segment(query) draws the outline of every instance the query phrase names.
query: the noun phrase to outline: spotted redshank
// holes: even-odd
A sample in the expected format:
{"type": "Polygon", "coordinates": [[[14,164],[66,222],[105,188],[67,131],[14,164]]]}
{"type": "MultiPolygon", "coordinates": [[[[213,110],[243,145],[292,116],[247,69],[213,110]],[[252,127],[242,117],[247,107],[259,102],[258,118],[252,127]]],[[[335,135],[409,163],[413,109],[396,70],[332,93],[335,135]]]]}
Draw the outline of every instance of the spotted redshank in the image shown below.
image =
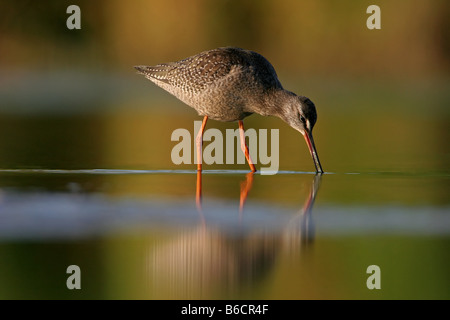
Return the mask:
{"type": "Polygon", "coordinates": [[[135,66],[138,72],[194,109],[203,117],[202,125],[196,139],[198,166],[198,172],[202,169],[201,159],[202,141],[203,133],[208,119],[223,121],[238,121],[240,134],[241,146],[251,170],[256,171],[245,141],[243,118],[255,113],[265,116],[275,116],[280,118],[303,135],[305,139],[316,168],[316,172],[323,173],[312,135],[312,131],[317,119],[315,104],[308,98],[304,96],[299,96],[283,88],[272,65],[261,55],[255,52],[233,47],[224,47],[203,52],[176,62],[164,63],[153,66],[135,66]]]}

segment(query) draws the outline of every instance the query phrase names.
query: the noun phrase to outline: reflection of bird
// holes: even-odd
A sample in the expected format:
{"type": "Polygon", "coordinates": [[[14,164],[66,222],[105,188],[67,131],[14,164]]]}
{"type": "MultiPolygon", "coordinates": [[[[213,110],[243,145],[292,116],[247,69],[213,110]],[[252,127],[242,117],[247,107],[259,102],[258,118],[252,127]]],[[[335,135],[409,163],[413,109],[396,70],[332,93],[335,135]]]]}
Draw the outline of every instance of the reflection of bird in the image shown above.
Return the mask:
{"type": "MultiPolygon", "coordinates": [[[[151,291],[156,299],[182,299],[227,298],[234,296],[248,285],[253,286],[264,281],[274,270],[274,266],[279,265],[280,255],[287,257],[298,257],[300,249],[307,248],[313,242],[314,232],[312,222],[312,210],[321,180],[321,174],[317,174],[313,179],[308,196],[298,214],[292,217],[284,229],[280,232],[267,231],[259,228],[243,229],[235,229],[231,232],[208,226],[204,218],[201,200],[201,172],[197,172],[197,187],[196,192],[197,208],[200,214],[201,225],[197,228],[189,229],[178,234],[172,240],[157,244],[149,253],[148,266],[151,282],[153,287],[151,291]]],[[[240,223],[242,220],[242,212],[244,204],[253,182],[253,174],[251,171],[241,185],[240,204],[240,223]]]]}
{"type": "Polygon", "coordinates": [[[311,185],[310,190],[308,197],[305,202],[303,207],[296,216],[294,216],[289,223],[285,231],[285,239],[286,245],[289,249],[298,247],[299,243],[306,244],[312,243],[314,239],[314,226],[312,216],[312,210],[317,194],[321,181],[322,173],[317,173],[314,178],[311,185]],[[298,228],[298,223],[300,224],[300,228],[298,228]]]}
{"type": "Polygon", "coordinates": [[[261,55],[255,52],[231,47],[226,47],[203,52],[180,61],[160,64],[155,66],[135,66],[137,70],[147,78],[195,109],[204,119],[196,140],[197,148],[198,170],[201,170],[201,155],[202,137],[208,118],[221,121],[239,121],[239,125],[241,140],[241,146],[252,171],[256,171],[249,154],[244,135],[243,119],[254,113],[266,116],[277,116],[303,134],[314,161],[317,172],[323,172],[316,150],[312,134],[312,130],[317,118],[315,106],[311,100],[303,96],[298,96],[291,92],[284,90],[272,65],[261,55]]]}

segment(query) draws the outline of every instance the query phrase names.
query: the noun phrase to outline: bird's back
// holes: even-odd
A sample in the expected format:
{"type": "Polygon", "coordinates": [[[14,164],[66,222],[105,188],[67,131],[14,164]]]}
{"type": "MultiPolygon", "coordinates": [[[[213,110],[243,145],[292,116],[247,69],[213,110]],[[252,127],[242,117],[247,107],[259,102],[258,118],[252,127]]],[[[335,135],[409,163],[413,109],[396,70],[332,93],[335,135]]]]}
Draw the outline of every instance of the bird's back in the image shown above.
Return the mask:
{"type": "Polygon", "coordinates": [[[137,66],[136,69],[152,81],[198,111],[202,115],[207,115],[214,119],[225,121],[233,121],[244,117],[250,113],[247,105],[253,103],[270,90],[282,88],[273,66],[261,55],[252,51],[231,47],[226,47],[206,51],[176,62],[165,63],[154,66],[137,66]]]}

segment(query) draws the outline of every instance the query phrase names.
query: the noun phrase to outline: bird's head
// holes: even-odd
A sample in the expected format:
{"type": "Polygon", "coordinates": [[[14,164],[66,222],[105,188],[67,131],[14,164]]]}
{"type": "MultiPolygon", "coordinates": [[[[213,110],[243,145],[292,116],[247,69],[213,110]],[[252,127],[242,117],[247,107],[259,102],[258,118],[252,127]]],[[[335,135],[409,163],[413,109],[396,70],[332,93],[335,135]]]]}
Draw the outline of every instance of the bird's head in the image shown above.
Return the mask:
{"type": "Polygon", "coordinates": [[[314,126],[317,120],[317,115],[314,103],[308,98],[303,96],[299,96],[290,93],[288,99],[286,99],[281,118],[293,128],[300,132],[304,137],[314,162],[317,173],[323,173],[314,142],[312,132],[314,126]]]}

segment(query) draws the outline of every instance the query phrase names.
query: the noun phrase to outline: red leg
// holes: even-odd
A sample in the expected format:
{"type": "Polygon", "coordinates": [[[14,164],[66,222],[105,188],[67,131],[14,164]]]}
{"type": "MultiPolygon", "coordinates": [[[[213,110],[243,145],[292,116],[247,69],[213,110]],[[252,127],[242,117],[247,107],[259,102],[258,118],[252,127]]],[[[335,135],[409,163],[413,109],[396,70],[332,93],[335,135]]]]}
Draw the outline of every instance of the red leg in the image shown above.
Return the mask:
{"type": "Polygon", "coordinates": [[[206,123],[208,119],[208,116],[204,116],[201,127],[196,138],[197,156],[197,169],[198,171],[202,171],[202,148],[203,134],[205,129],[206,123]]]}
{"type": "Polygon", "coordinates": [[[245,141],[245,133],[244,129],[243,122],[242,120],[239,120],[239,128],[240,134],[241,148],[245,155],[247,161],[249,165],[252,172],[256,172],[256,169],[251,159],[249,152],[248,147],[245,141]]]}

